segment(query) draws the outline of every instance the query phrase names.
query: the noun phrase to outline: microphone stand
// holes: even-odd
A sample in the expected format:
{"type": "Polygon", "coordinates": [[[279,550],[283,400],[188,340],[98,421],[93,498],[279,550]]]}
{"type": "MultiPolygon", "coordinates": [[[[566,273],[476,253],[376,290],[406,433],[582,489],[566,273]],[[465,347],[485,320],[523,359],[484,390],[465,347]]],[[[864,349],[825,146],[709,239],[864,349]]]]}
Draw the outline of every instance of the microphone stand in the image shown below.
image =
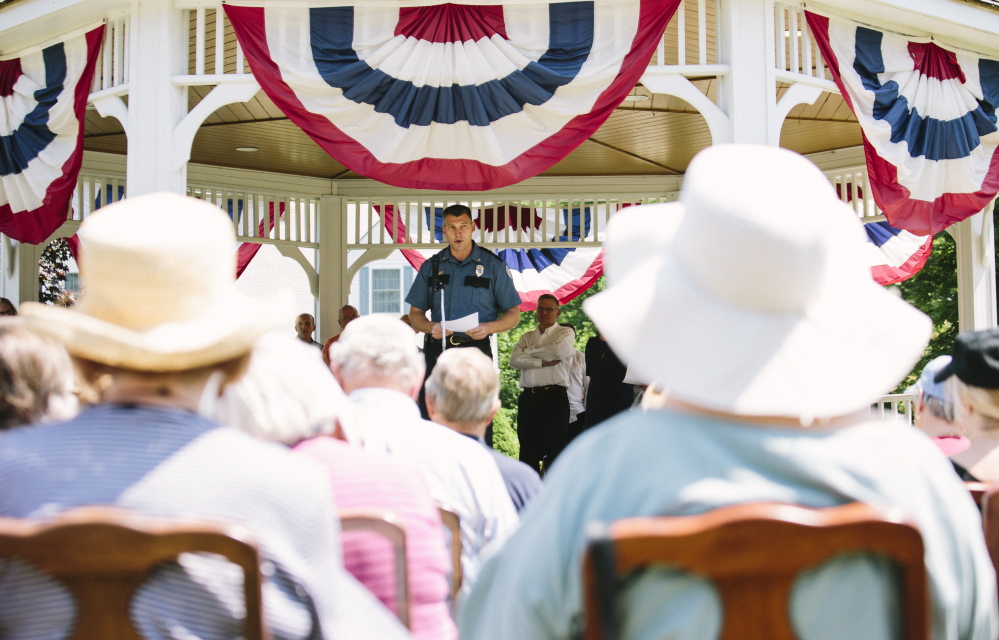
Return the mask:
{"type": "Polygon", "coordinates": [[[440,259],[437,253],[431,259],[431,268],[432,274],[429,282],[432,292],[440,291],[441,303],[442,353],[446,348],[446,318],[444,302],[444,286],[438,273],[440,259]]]}

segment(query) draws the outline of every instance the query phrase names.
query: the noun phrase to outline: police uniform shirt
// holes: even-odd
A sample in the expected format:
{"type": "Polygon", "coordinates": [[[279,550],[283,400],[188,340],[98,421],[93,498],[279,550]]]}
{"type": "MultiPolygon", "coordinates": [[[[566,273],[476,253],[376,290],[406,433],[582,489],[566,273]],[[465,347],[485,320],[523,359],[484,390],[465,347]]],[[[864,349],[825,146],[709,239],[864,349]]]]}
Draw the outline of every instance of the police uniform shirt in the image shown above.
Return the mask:
{"type": "MultiPolygon", "coordinates": [[[[473,248],[468,258],[461,262],[456,261],[448,248],[437,254],[440,258],[438,270],[444,281],[444,299],[446,319],[457,319],[478,312],[480,323],[494,321],[508,310],[521,304],[521,300],[506,266],[502,259],[473,242],[473,248]]],[[[406,299],[407,303],[419,309],[431,311],[430,320],[434,322],[441,322],[440,293],[431,291],[428,284],[431,276],[432,261],[428,259],[421,266],[406,299]]]]}

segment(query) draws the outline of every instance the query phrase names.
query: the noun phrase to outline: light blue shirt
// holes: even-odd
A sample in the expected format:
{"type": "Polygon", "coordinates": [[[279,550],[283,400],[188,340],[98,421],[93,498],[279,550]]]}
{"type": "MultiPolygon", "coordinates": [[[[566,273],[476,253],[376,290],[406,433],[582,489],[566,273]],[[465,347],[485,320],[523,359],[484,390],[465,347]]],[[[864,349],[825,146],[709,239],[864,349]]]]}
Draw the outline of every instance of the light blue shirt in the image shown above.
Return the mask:
{"type": "MultiPolygon", "coordinates": [[[[753,501],[777,501],[819,508],[855,501],[902,508],[923,534],[932,600],[932,637],[938,640],[994,640],[999,630],[995,574],[985,547],[978,510],[948,462],[924,436],[907,427],[872,421],[836,430],[751,427],[677,412],[627,412],[582,435],[564,452],[545,479],[546,490],[523,511],[521,527],[483,569],[459,621],[461,640],[572,638],[579,632],[581,611],[581,563],[587,523],[644,515],[691,515],[729,504],[753,501]]],[[[856,638],[875,640],[900,637],[897,598],[886,560],[860,555],[839,558],[799,579],[792,598],[792,617],[805,640],[856,638]]],[[[680,572],[661,570],[649,571],[629,585],[620,599],[626,609],[622,637],[629,640],[664,638],[689,640],[717,637],[722,617],[716,592],[710,584],[680,572]]]]}

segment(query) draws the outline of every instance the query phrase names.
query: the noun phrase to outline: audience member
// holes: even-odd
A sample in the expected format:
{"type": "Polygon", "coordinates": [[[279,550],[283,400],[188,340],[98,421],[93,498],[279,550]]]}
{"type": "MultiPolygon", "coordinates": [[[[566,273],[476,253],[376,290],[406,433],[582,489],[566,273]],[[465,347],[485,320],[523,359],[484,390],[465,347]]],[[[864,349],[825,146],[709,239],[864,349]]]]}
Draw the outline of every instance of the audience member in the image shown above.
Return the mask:
{"type": "Polygon", "coordinates": [[[0,321],[0,431],[21,425],[62,421],[72,417],[78,412],[78,402],[74,392],[75,384],[72,365],[68,355],[62,346],[27,330],[18,318],[5,318],[0,321]]]}
{"type": "Polygon", "coordinates": [[[586,397],[586,428],[592,427],[631,407],[635,398],[634,386],[624,381],[628,369],[617,356],[602,334],[598,334],[587,341],[584,352],[586,371],[589,381],[586,397]]]}
{"type": "Polygon", "coordinates": [[[952,353],[952,360],[936,373],[933,381],[943,383],[947,392],[955,401],[954,412],[955,424],[962,429],[970,440],[970,446],[952,455],[951,459],[964,479],[992,482],[999,481],[999,329],[962,333],[955,340],[952,353]]]}
{"type": "Polygon", "coordinates": [[[321,350],[324,344],[314,340],[313,335],[316,328],[314,317],[310,314],[306,313],[301,313],[296,319],[295,328],[298,339],[306,344],[309,344],[321,350]]]}
{"type": "Polygon", "coordinates": [[[952,360],[950,355],[936,357],[926,365],[916,383],[910,391],[914,396],[914,425],[929,436],[936,446],[948,457],[967,449],[972,442],[964,435],[964,429],[955,422],[954,401],[944,382],[935,382],[934,377],[952,360]]]}
{"type": "MultiPolygon", "coordinates": [[[[418,468],[382,453],[362,451],[328,435],[337,431],[338,422],[349,418],[349,400],[323,364],[318,352],[282,335],[271,333],[256,341],[246,375],[226,386],[221,396],[212,388],[203,397],[202,412],[218,421],[266,439],[297,447],[294,451],[323,465],[329,477],[336,508],[385,510],[401,520],[406,532],[406,559],[408,574],[410,627],[415,638],[423,640],[453,640],[457,634],[448,605],[450,567],[440,515],[418,468]]],[[[388,608],[397,614],[393,548],[384,537],[374,533],[355,531],[341,533],[344,566],[388,608]]]]}
{"type": "MultiPolygon", "coordinates": [[[[583,305],[613,348],[639,376],[669,392],[663,410],[631,411],[583,434],[566,450],[516,532],[484,568],[460,620],[461,639],[575,637],[581,605],[581,563],[588,523],[634,516],[695,514],[733,503],[771,501],[823,508],[855,501],[901,508],[923,533],[934,639],[993,639],[999,631],[995,574],[982,537],[980,517],[966,489],[933,445],[913,430],[872,418],[868,406],[905,376],[922,352],[932,329],[928,318],[873,282],[863,251],[865,237],[854,211],[840,202],[824,174],[806,159],[783,148],[718,144],[698,153],[685,174],[679,202],[630,208],[610,220],[605,247],[608,288],[583,305]]],[[[892,564],[864,553],[835,559],[797,578],[789,608],[794,628],[803,638],[896,638],[899,634],[898,588],[892,564]]],[[[693,639],[718,637],[722,613],[711,583],[677,571],[649,571],[629,581],[617,605],[626,637],[693,639]]]]}
{"type": "MultiPolygon", "coordinates": [[[[235,288],[235,237],[230,219],[213,204],[174,194],[160,193],[129,198],[90,214],[78,231],[85,250],[80,263],[88,294],[74,310],[26,302],[21,310],[28,328],[64,343],[85,381],[99,393],[99,402],[67,422],[16,429],[0,434],[0,516],[39,518],[79,505],[105,504],[157,516],[201,516],[238,522],[252,531],[270,568],[264,575],[264,617],[275,639],[407,637],[399,623],[343,569],[328,485],[321,471],[285,449],[218,425],[196,414],[201,394],[213,372],[235,380],[243,371],[252,342],[263,332],[283,325],[290,319],[284,304],[247,298],[235,288]]],[[[131,620],[143,638],[232,638],[241,634],[242,577],[219,559],[189,554],[156,570],[139,590],[131,608],[131,620]]],[[[72,599],[57,584],[16,561],[0,568],[0,617],[5,637],[68,637],[74,618],[72,599]]]]}
{"type": "MultiPolygon", "coordinates": [[[[588,379],[585,372],[585,355],[575,347],[571,356],[562,360],[559,365],[567,370],[568,378],[569,419],[567,444],[585,430],[585,400],[587,391],[588,379]]],[[[574,338],[576,333],[575,327],[571,323],[565,322],[559,322],[560,326],[572,329],[574,338]]]]}
{"type": "Polygon", "coordinates": [[[491,541],[502,538],[516,525],[517,516],[498,469],[490,454],[477,443],[443,426],[422,419],[416,401],[424,379],[424,362],[412,341],[411,328],[388,316],[365,316],[348,326],[331,352],[332,372],[355,405],[356,430],[353,436],[366,450],[387,452],[416,464],[423,473],[434,499],[443,507],[457,513],[460,519],[462,548],[463,594],[468,592],[478,576],[483,548],[491,541]]]}
{"type": "Polygon", "coordinates": [[[434,371],[425,383],[427,407],[432,421],[450,428],[479,442],[494,458],[512,501],[519,513],[540,490],[542,485],[539,474],[530,466],[509,457],[487,446],[484,439],[487,427],[501,406],[499,398],[499,379],[491,359],[477,350],[467,349],[447,350],[439,357],[434,371]]]}
{"type": "Polygon", "coordinates": [[[510,366],[521,371],[520,381],[521,393],[519,397],[517,431],[520,448],[519,459],[539,471],[550,466],[567,441],[570,411],[568,393],[570,378],[568,367],[560,366],[560,360],[571,358],[574,351],[574,330],[556,324],[561,311],[558,300],[554,295],[544,294],[539,297],[536,310],[538,327],[521,335],[510,356],[510,366]]]}
{"type": "Polygon", "coordinates": [[[5,298],[0,298],[0,316],[18,316],[17,310],[13,304],[9,299],[5,298]]]}
{"type": "Polygon", "coordinates": [[[338,323],[341,328],[341,333],[331,337],[325,343],[322,348],[322,355],[324,363],[329,367],[330,361],[330,347],[338,341],[342,332],[350,322],[360,317],[357,309],[349,304],[341,307],[338,313],[338,323]]]}

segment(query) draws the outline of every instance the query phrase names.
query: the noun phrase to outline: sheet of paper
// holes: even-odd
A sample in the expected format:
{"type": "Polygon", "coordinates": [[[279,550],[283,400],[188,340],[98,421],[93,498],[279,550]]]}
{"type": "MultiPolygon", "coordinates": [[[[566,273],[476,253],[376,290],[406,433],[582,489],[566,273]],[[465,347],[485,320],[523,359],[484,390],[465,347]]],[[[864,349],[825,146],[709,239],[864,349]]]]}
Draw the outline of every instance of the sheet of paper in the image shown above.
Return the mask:
{"type": "Polygon", "coordinates": [[[456,332],[465,332],[479,325],[480,324],[478,314],[477,312],[461,318],[446,320],[446,330],[456,332]]]}

